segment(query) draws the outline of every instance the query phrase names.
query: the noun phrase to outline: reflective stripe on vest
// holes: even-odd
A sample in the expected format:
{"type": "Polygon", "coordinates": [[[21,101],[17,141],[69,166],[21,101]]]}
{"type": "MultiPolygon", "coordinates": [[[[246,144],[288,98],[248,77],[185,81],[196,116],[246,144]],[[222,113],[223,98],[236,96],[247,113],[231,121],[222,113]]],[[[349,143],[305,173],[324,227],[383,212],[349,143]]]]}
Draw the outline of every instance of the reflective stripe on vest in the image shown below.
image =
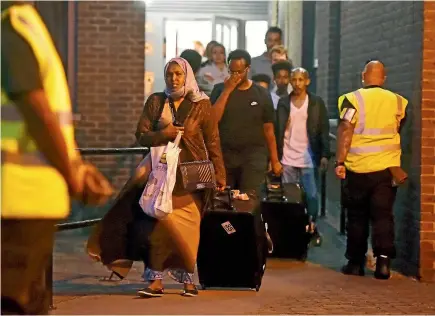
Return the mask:
{"type": "Polygon", "coordinates": [[[4,150],[1,150],[1,165],[8,163],[9,164],[15,164],[25,166],[46,166],[51,165],[42,153],[38,151],[30,153],[14,153],[8,152],[4,150]]]}
{"type": "MultiPolygon", "coordinates": [[[[354,134],[361,135],[380,135],[393,134],[397,133],[397,129],[389,127],[387,128],[366,128],[365,123],[365,103],[360,91],[358,90],[353,92],[357,100],[358,104],[358,108],[359,116],[357,124],[354,130],[354,134]]],[[[398,114],[401,114],[402,110],[402,98],[396,94],[398,110],[398,114]]]]}
{"type": "MultiPolygon", "coordinates": [[[[22,116],[18,109],[13,105],[7,104],[1,106],[1,119],[2,123],[5,122],[22,123],[23,121],[22,116]]],[[[72,125],[73,121],[73,116],[71,112],[67,111],[57,111],[59,112],[55,112],[59,121],[60,126],[65,126],[72,125]]]]}
{"type": "Polygon", "coordinates": [[[382,152],[389,151],[394,151],[402,149],[400,144],[387,144],[389,145],[374,146],[370,146],[358,147],[350,148],[349,153],[356,154],[369,154],[382,152]]]}

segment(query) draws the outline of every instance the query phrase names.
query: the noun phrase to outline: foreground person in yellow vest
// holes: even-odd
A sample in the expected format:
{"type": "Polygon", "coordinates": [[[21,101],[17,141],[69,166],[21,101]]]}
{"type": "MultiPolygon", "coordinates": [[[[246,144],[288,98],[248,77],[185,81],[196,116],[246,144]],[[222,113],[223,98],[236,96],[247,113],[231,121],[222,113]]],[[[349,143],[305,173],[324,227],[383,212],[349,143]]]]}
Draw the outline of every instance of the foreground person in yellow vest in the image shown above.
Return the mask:
{"type": "Polygon", "coordinates": [[[1,43],[1,181],[1,258],[1,314],[47,314],[49,302],[43,280],[44,271],[52,250],[56,222],[67,217],[70,210],[70,196],[78,199],[87,204],[100,204],[105,203],[113,190],[105,178],[91,165],[82,163],[75,149],[74,128],[72,123],[70,99],[63,67],[51,38],[45,26],[35,9],[30,4],[11,2],[2,2],[1,43]]]}
{"type": "Polygon", "coordinates": [[[343,274],[363,275],[368,245],[369,227],[370,221],[372,226],[372,243],[376,264],[375,278],[387,280],[390,276],[390,260],[395,257],[393,207],[398,185],[404,182],[407,176],[400,167],[401,161],[400,129],[404,121],[408,101],[401,96],[381,87],[386,79],[384,64],[376,60],[367,63],[362,74],[363,88],[343,95],[339,99],[338,105],[340,116],[340,123],[338,129],[337,158],[335,171],[338,178],[344,179],[343,202],[347,212],[347,242],[346,257],[349,261],[342,269],[343,274]]]}

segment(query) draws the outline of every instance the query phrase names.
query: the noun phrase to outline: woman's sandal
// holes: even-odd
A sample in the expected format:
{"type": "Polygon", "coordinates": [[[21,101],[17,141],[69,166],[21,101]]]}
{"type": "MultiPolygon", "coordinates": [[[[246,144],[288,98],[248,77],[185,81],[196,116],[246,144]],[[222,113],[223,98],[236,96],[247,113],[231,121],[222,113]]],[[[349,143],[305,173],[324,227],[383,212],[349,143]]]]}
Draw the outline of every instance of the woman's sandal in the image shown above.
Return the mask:
{"type": "Polygon", "coordinates": [[[141,289],[137,291],[137,294],[142,297],[161,297],[164,295],[164,291],[163,288],[159,289],[152,289],[148,287],[147,288],[141,289]]]}

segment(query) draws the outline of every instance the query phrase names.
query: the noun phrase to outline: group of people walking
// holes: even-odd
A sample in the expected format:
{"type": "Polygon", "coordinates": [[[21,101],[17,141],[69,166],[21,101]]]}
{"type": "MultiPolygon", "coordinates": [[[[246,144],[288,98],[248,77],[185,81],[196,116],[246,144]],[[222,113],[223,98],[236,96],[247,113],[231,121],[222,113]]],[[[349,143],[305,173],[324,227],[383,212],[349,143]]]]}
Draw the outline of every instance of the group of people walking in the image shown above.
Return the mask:
{"type": "MultiPolygon", "coordinates": [[[[165,93],[155,93],[148,98],[138,125],[137,135],[139,143],[144,146],[155,146],[174,139],[179,131],[183,131],[181,162],[204,159],[207,150],[215,166],[218,187],[222,188],[228,185],[257,200],[267,170],[283,177],[284,182],[297,182],[302,184],[307,195],[308,212],[310,216],[310,232],[315,240],[320,237],[315,224],[318,212],[317,181],[318,168],[326,169],[330,155],[329,144],[329,124],[326,108],[322,99],[308,92],[310,80],[308,72],[302,68],[293,69],[289,60],[271,60],[271,51],[283,54],[279,49],[282,33],[279,28],[270,28],[265,39],[269,50],[263,55],[252,59],[247,51],[238,49],[233,51],[224,60],[225,51],[222,45],[215,43],[211,48],[211,60],[201,65],[199,56],[192,50],[184,51],[180,56],[169,61],[165,68],[165,93]],[[249,78],[273,73],[274,82],[265,87],[249,78]],[[175,105],[176,113],[175,119],[182,127],[174,126],[170,110],[170,101],[175,105]],[[213,86],[209,98],[199,80],[213,86]],[[284,96],[274,105],[272,94],[284,96]],[[257,73],[251,77],[253,67],[257,68],[257,73]],[[258,73],[267,69],[268,74],[258,73]]],[[[187,212],[185,207],[192,194],[175,189],[174,194],[174,212],[157,224],[151,236],[161,227],[169,236],[174,234],[185,241],[191,250],[188,262],[195,263],[198,246],[200,214],[206,204],[204,192],[196,193],[196,207],[187,212]],[[189,227],[190,232],[183,231],[182,227],[189,227]]],[[[155,258],[162,248],[172,247],[167,244],[155,244],[151,242],[150,255],[146,267],[145,279],[150,282],[149,287],[137,291],[140,296],[163,296],[162,275],[165,269],[174,278],[185,285],[183,295],[193,296],[199,293],[192,282],[193,265],[188,266],[170,260],[176,254],[182,256],[177,244],[172,244],[173,253],[168,253],[163,265],[154,265],[155,258]]]]}

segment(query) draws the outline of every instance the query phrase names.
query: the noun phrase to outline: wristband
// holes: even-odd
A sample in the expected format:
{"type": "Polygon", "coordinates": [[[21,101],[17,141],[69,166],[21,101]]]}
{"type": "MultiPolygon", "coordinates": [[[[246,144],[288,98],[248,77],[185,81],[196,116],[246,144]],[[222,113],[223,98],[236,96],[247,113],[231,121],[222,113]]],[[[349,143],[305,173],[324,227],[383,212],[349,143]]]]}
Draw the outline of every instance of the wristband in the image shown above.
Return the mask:
{"type": "Polygon", "coordinates": [[[335,161],[335,167],[341,166],[345,166],[344,162],[335,161]]]}

